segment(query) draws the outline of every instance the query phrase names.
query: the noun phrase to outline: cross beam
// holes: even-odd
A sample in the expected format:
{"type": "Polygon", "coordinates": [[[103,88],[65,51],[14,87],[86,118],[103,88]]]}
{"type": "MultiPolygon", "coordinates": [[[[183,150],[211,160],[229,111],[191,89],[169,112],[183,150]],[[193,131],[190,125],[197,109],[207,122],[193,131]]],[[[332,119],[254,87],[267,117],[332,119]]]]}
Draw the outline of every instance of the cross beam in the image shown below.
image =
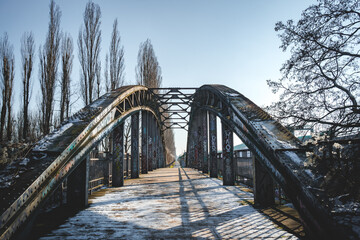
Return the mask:
{"type": "Polygon", "coordinates": [[[191,104],[193,101],[193,95],[198,88],[183,88],[176,87],[172,88],[148,88],[154,95],[160,104],[160,110],[162,121],[162,126],[163,130],[170,129],[183,129],[188,130],[190,112],[191,110],[191,104]]]}

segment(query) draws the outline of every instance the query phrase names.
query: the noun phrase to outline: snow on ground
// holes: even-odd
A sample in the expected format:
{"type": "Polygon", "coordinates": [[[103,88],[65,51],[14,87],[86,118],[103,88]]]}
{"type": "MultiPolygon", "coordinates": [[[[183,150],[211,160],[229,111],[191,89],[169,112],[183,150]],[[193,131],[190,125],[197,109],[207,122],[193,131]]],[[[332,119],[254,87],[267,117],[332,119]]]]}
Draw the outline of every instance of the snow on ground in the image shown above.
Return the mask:
{"type": "Polygon", "coordinates": [[[25,158],[19,163],[19,165],[26,166],[30,160],[31,159],[25,158]]]}
{"type": "Polygon", "coordinates": [[[267,239],[298,239],[295,236],[281,229],[251,206],[241,204],[245,201],[253,198],[252,194],[234,186],[222,186],[221,180],[206,177],[195,170],[175,168],[159,169],[146,175],[141,175],[140,179],[127,180],[124,187],[109,189],[107,194],[93,199],[91,206],[68,220],[56,230],[40,239],[46,240],[57,239],[188,239],[194,238],[211,239],[254,239],[258,238],[267,239]]]}
{"type": "Polygon", "coordinates": [[[0,188],[5,188],[3,189],[10,187],[12,183],[14,175],[13,177],[13,175],[9,175],[1,174],[0,177],[0,188]]]}

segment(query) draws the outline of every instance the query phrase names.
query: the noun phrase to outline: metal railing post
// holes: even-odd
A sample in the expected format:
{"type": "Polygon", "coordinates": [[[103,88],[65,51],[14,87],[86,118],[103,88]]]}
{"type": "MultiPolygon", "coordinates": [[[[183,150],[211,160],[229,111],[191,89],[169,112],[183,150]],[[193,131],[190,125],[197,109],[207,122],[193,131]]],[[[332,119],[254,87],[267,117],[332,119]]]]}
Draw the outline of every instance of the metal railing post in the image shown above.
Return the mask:
{"type": "Polygon", "coordinates": [[[208,115],[206,110],[203,110],[201,116],[202,134],[202,155],[203,153],[202,162],[203,162],[202,167],[202,171],[203,173],[207,173],[209,172],[208,155],[208,119],[207,115],[208,115]]]}
{"type": "Polygon", "coordinates": [[[223,185],[226,185],[231,186],[235,185],[234,161],[233,150],[233,133],[231,129],[223,122],[222,123],[222,139],[223,145],[222,149],[223,157],[223,185]]]}
{"type": "Polygon", "coordinates": [[[254,180],[254,204],[263,207],[268,207],[274,205],[275,203],[274,183],[272,178],[270,175],[255,157],[254,155],[253,155],[254,180]]]}
{"type": "Polygon", "coordinates": [[[149,113],[148,120],[148,154],[148,171],[153,171],[153,144],[154,146],[153,139],[153,128],[154,128],[152,120],[153,116],[150,114],[149,113]]]}
{"type": "Polygon", "coordinates": [[[114,129],[113,134],[112,140],[113,144],[112,149],[113,149],[112,174],[112,186],[116,187],[120,187],[124,185],[124,134],[124,123],[122,123],[114,129]]]}
{"type": "Polygon", "coordinates": [[[67,203],[75,208],[79,208],[79,209],[87,207],[88,203],[89,175],[89,171],[90,157],[88,154],[82,161],[68,177],[67,184],[67,203]]]}
{"type": "Polygon", "coordinates": [[[218,176],[217,157],[217,132],[216,119],[216,115],[214,114],[215,113],[209,112],[209,128],[210,148],[210,177],[215,178],[219,177],[218,176]]]}
{"type": "Polygon", "coordinates": [[[139,176],[139,113],[137,112],[131,116],[131,178],[138,178],[139,176]]]}
{"type": "Polygon", "coordinates": [[[148,149],[148,112],[146,111],[142,111],[142,142],[141,149],[142,147],[141,154],[141,164],[142,168],[141,169],[141,173],[144,174],[148,173],[148,161],[147,163],[148,149]]]}

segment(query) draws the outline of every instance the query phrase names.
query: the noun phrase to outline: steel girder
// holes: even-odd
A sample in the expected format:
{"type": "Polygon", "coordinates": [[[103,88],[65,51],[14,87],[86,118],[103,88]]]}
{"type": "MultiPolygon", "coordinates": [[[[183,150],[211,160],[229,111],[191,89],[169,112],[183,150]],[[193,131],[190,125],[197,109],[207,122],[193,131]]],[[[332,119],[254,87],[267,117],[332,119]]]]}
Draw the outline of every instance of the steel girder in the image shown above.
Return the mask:
{"type": "MultiPolygon", "coordinates": [[[[27,156],[29,160],[29,168],[22,178],[26,178],[26,182],[17,182],[12,185],[12,192],[8,189],[0,188],[1,197],[0,202],[1,210],[0,223],[0,239],[9,239],[20,227],[29,221],[29,220],[44,202],[71,172],[81,163],[84,158],[91,150],[95,146],[117,126],[122,123],[124,119],[140,111],[147,111],[154,116],[157,125],[160,126],[160,118],[159,105],[152,92],[143,86],[125,86],[104,95],[100,98],[82,109],[68,120],[58,129],[46,136],[40,141],[36,145],[27,156]]],[[[163,135],[161,131],[161,140],[164,141],[163,135]]]]}
{"type": "Polygon", "coordinates": [[[218,176],[217,156],[218,149],[217,146],[217,133],[216,116],[213,112],[209,112],[209,149],[210,155],[209,153],[210,171],[210,177],[217,178],[218,176]]]}
{"type": "Polygon", "coordinates": [[[182,129],[187,130],[189,121],[190,107],[193,100],[193,93],[198,88],[151,88],[148,90],[152,91],[160,104],[160,110],[162,117],[162,126],[164,130],[169,129],[182,129]]]}
{"type": "Polygon", "coordinates": [[[114,129],[112,139],[113,158],[112,167],[112,186],[115,187],[119,187],[123,186],[124,182],[124,123],[121,123],[114,129]]]}
{"type": "Polygon", "coordinates": [[[253,153],[267,172],[271,174],[272,178],[278,182],[292,202],[302,218],[303,224],[307,232],[314,236],[324,238],[324,237],[331,238],[344,234],[343,227],[338,225],[335,220],[331,218],[330,212],[321,204],[322,200],[311,189],[312,178],[305,171],[303,163],[307,160],[306,155],[306,149],[302,148],[298,139],[284,127],[267,113],[244,96],[236,91],[223,85],[204,85],[195,92],[193,102],[191,109],[187,150],[187,163],[191,165],[193,156],[194,143],[191,138],[194,136],[195,128],[195,124],[193,120],[200,110],[207,110],[220,117],[223,123],[229,126],[253,153]]]}

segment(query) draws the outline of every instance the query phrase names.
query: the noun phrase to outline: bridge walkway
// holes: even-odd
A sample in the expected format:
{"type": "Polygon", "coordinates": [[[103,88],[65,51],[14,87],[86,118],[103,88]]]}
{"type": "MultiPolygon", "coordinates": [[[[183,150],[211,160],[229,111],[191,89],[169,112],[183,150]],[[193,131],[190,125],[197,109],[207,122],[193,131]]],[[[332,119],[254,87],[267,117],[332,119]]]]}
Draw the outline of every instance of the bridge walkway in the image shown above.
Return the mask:
{"type": "MultiPolygon", "coordinates": [[[[186,168],[177,167],[158,169],[136,179],[125,180],[125,186],[120,188],[111,188],[104,190],[106,194],[100,194],[90,199],[90,206],[69,219],[55,230],[40,238],[49,240],[56,239],[185,239],[191,238],[208,239],[252,239],[256,238],[271,239],[297,239],[297,236],[281,228],[262,212],[257,210],[247,203],[253,200],[252,193],[236,186],[223,186],[221,180],[208,177],[193,169],[186,168]]],[[[281,222],[292,220],[272,211],[273,216],[281,222]]]]}

